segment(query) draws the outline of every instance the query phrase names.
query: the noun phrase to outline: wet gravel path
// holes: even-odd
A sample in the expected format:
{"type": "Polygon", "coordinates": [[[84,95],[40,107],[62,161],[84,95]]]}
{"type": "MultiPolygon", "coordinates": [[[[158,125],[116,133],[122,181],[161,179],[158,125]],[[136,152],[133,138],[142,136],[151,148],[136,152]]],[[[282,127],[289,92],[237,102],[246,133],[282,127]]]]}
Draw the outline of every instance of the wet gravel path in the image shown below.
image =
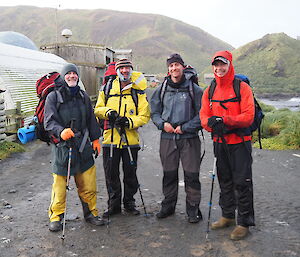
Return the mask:
{"type": "MultiPolygon", "coordinates": [[[[253,149],[253,168],[256,226],[251,229],[251,234],[243,241],[233,242],[228,238],[232,228],[209,232],[209,241],[205,240],[211,179],[209,173],[212,168],[213,158],[211,150],[212,145],[208,136],[206,138],[206,155],[201,167],[202,198],[201,207],[204,216],[204,220],[198,224],[189,224],[186,219],[185,212],[185,196],[181,169],[179,197],[176,214],[164,220],[157,220],[153,214],[159,210],[162,193],[161,187],[162,173],[158,152],[159,133],[151,122],[150,123],[141,129],[141,133],[144,139],[145,150],[140,152],[138,163],[138,176],[149,217],[145,217],[139,194],[135,196],[142,214],[138,216],[130,216],[123,214],[113,216],[109,227],[94,227],[84,222],[81,207],[73,180],[71,184],[72,189],[69,193],[68,211],[70,220],[67,224],[66,231],[66,238],[64,242],[59,238],[60,234],[49,232],[47,212],[50,196],[52,177],[49,171],[50,167],[50,149],[47,145],[37,142],[27,145],[27,152],[14,155],[10,158],[0,162],[0,257],[71,256],[121,257],[149,256],[164,257],[184,256],[223,257],[289,257],[300,256],[300,151],[273,151],[253,149]]],[[[101,214],[105,210],[107,197],[105,188],[101,156],[96,161],[97,169],[98,207],[101,214]]],[[[220,215],[220,210],[218,206],[218,184],[216,180],[213,203],[212,220],[217,219],[220,215]]]]}

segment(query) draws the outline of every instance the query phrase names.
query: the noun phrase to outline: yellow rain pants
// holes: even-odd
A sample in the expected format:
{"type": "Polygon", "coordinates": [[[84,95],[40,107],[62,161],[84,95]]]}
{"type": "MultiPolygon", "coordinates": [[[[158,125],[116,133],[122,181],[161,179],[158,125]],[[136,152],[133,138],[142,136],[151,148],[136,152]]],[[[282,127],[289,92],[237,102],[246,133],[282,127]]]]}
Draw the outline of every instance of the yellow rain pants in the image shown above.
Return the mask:
{"type": "MultiPolygon", "coordinates": [[[[83,173],[79,173],[74,176],[75,182],[78,190],[78,194],[80,198],[83,203],[87,204],[89,210],[94,216],[98,216],[98,211],[96,207],[96,199],[97,197],[96,192],[97,188],[96,183],[96,168],[93,164],[93,166],[83,173]]],[[[49,216],[50,222],[59,221],[60,219],[59,215],[63,214],[65,210],[66,186],[67,180],[67,176],[63,176],[53,173],[53,179],[54,179],[52,187],[51,202],[48,212],[49,216]]]]}

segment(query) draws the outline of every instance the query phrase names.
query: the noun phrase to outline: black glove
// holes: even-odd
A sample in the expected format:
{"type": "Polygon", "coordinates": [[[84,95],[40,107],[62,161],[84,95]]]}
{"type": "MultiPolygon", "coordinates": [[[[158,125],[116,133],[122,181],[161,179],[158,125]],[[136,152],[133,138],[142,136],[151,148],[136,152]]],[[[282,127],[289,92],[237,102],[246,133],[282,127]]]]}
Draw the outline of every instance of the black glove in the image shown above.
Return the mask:
{"type": "Polygon", "coordinates": [[[210,128],[214,128],[216,125],[222,123],[223,125],[223,121],[222,117],[217,116],[213,116],[209,118],[208,119],[208,125],[210,128]]]}
{"type": "Polygon", "coordinates": [[[119,114],[114,110],[113,110],[108,113],[108,117],[110,124],[114,124],[116,120],[119,116],[119,114]]]}
{"type": "Polygon", "coordinates": [[[212,127],[213,133],[214,135],[223,136],[225,132],[225,125],[224,125],[222,117],[217,116],[213,116],[208,119],[208,125],[211,129],[212,127]]]}
{"type": "Polygon", "coordinates": [[[213,130],[213,134],[216,135],[220,136],[221,137],[224,135],[226,130],[225,131],[225,126],[223,122],[222,122],[215,124],[216,125],[212,128],[213,130]]]}
{"type": "Polygon", "coordinates": [[[125,127],[129,128],[129,121],[127,117],[120,117],[120,115],[117,119],[116,118],[115,125],[121,128],[125,128],[125,127]]]}

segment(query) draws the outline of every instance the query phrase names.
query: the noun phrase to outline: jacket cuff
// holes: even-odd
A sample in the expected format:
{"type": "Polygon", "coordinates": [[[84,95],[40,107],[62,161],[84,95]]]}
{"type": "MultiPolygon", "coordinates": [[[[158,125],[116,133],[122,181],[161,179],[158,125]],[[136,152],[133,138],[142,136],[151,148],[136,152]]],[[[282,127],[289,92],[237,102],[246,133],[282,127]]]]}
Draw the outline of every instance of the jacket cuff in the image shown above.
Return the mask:
{"type": "Polygon", "coordinates": [[[108,114],[112,111],[114,111],[112,109],[108,109],[105,113],[105,117],[108,118],[108,114]]]}
{"type": "Polygon", "coordinates": [[[129,129],[133,129],[134,125],[133,120],[129,117],[127,117],[127,118],[129,122],[129,129]]]}
{"type": "Polygon", "coordinates": [[[158,129],[163,130],[164,130],[164,126],[165,122],[162,122],[158,127],[158,129]]]}

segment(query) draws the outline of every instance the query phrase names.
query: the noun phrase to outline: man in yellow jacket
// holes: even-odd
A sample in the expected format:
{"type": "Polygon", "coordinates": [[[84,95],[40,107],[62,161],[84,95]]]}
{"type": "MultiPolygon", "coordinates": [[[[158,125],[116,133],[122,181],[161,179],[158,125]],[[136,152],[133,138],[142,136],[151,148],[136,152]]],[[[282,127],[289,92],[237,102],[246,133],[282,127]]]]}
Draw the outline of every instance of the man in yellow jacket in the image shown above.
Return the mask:
{"type": "Polygon", "coordinates": [[[137,130],[139,127],[145,125],[150,120],[150,108],[144,91],[147,87],[147,83],[142,73],[133,71],[132,63],[127,59],[122,59],[117,62],[115,67],[117,74],[117,78],[107,83],[100,92],[95,109],[95,115],[101,119],[105,120],[103,139],[103,163],[106,179],[107,192],[109,197],[108,202],[108,209],[104,212],[103,217],[121,213],[121,204],[122,192],[119,167],[121,158],[124,175],[124,193],[123,200],[124,210],[128,213],[139,216],[140,212],[136,209],[134,196],[137,191],[139,186],[136,174],[138,152],[140,148],[139,143],[139,138],[137,130]]]}

